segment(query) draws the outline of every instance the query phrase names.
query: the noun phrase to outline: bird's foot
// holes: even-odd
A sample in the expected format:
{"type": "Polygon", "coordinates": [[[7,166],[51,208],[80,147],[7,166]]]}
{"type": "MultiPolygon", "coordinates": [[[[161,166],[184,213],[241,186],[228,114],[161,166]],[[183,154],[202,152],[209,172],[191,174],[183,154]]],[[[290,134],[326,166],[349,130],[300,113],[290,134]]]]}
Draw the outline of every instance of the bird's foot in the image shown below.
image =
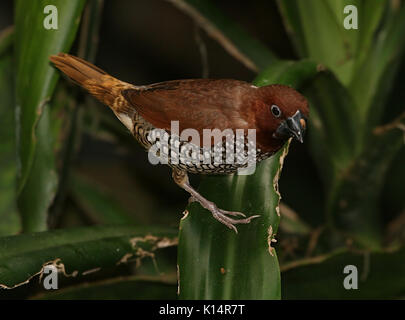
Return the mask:
{"type": "Polygon", "coordinates": [[[205,208],[211,212],[214,218],[229,228],[233,230],[238,233],[237,229],[235,225],[238,224],[248,224],[253,219],[259,217],[259,215],[254,215],[247,218],[246,219],[246,215],[240,212],[232,211],[228,211],[218,208],[213,202],[208,200],[195,190],[189,183],[187,172],[177,169],[173,169],[172,175],[175,182],[181,187],[185,190],[190,193],[191,196],[189,200],[189,203],[196,201],[198,202],[205,208]],[[239,216],[245,219],[234,219],[228,216],[232,216],[236,217],[239,216]]]}
{"type": "Polygon", "coordinates": [[[201,203],[203,206],[211,212],[214,218],[229,228],[233,230],[237,233],[238,233],[238,231],[235,225],[236,224],[246,224],[250,223],[251,220],[260,216],[261,215],[254,215],[247,218],[246,219],[246,215],[240,212],[234,211],[227,211],[219,208],[212,202],[207,200],[207,203],[201,203]],[[245,218],[243,219],[234,219],[228,216],[240,216],[245,218]]]}

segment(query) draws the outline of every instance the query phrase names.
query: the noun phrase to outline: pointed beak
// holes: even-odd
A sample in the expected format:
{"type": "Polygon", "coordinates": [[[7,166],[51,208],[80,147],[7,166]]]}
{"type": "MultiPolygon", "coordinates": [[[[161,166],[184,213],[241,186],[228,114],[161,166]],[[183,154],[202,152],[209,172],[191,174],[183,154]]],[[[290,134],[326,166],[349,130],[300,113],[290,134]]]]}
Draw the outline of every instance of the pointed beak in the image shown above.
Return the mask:
{"type": "Polygon", "coordinates": [[[306,126],[306,122],[304,117],[300,111],[297,111],[293,116],[288,118],[280,124],[280,125],[276,131],[275,135],[278,137],[286,137],[286,136],[295,138],[297,140],[302,143],[303,143],[303,137],[305,130],[306,126]]]}

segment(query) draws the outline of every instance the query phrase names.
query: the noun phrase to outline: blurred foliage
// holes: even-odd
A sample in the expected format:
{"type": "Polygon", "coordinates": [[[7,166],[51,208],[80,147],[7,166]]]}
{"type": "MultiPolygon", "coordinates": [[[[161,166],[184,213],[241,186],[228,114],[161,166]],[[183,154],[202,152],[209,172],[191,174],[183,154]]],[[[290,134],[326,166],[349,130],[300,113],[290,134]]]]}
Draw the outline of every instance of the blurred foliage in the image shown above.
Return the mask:
{"type": "Polygon", "coordinates": [[[45,1],[15,1],[15,34],[14,49],[16,64],[16,105],[16,125],[18,137],[17,146],[19,169],[17,176],[18,203],[20,212],[23,217],[23,230],[27,232],[36,231],[42,231],[47,229],[47,212],[56,192],[58,179],[56,171],[55,155],[54,150],[61,123],[51,112],[59,113],[56,107],[51,109],[48,105],[56,83],[56,72],[49,64],[49,55],[55,52],[67,50],[71,45],[75,37],[84,3],[83,0],[49,2],[45,1]],[[43,25],[44,16],[43,12],[46,5],[54,5],[58,10],[58,29],[49,31],[43,25]]]}
{"type": "Polygon", "coordinates": [[[12,56],[11,39],[13,36],[13,29],[8,29],[0,35],[0,43],[4,44],[0,50],[0,93],[2,97],[2,103],[0,106],[0,139],[2,143],[1,150],[1,157],[0,164],[1,168],[0,175],[0,217],[1,221],[0,228],[0,236],[15,234],[19,232],[21,228],[21,223],[16,204],[16,183],[15,179],[17,168],[15,153],[16,144],[15,127],[14,123],[15,115],[12,111],[14,106],[14,79],[12,69],[12,56]]]}
{"type": "Polygon", "coordinates": [[[405,292],[404,277],[405,203],[404,193],[405,122],[404,91],[405,5],[403,1],[357,0],[300,0],[253,1],[238,7],[234,1],[161,0],[117,2],[97,0],[73,0],[31,1],[15,0],[13,24],[0,32],[0,140],[0,284],[2,297],[42,299],[174,299],[178,288],[180,299],[317,299],[402,298],[405,292]],[[48,61],[48,56],[61,51],[71,52],[97,64],[122,80],[140,84],[163,80],[202,76],[243,79],[261,85],[280,83],[295,87],[309,99],[311,110],[307,141],[303,146],[293,143],[259,165],[253,176],[202,177],[199,190],[222,207],[262,216],[248,225],[239,227],[237,235],[216,221],[196,203],[186,204],[186,194],[172,183],[168,168],[150,165],[144,152],[108,110],[66,81],[57,82],[58,74],[48,61]],[[44,266],[52,264],[60,271],[60,290],[49,292],[32,279],[42,279],[44,266]],[[59,9],[58,30],[43,29],[44,5],[53,4],[59,9]],[[359,290],[346,290],[343,285],[345,265],[356,265],[359,273],[359,290]],[[359,17],[357,30],[344,28],[345,5],[356,5],[359,17]],[[277,187],[284,160],[284,169],[277,187]]]}

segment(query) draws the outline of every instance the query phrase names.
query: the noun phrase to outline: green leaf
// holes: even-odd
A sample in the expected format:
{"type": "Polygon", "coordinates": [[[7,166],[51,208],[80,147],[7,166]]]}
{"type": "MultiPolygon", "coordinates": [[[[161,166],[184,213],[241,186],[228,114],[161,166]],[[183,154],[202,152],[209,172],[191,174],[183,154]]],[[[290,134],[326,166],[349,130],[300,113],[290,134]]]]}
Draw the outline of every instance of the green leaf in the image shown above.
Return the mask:
{"type": "Polygon", "coordinates": [[[363,143],[366,144],[372,129],[380,123],[384,108],[390,108],[386,103],[387,97],[392,87],[395,76],[404,53],[405,45],[405,5],[398,9],[392,9],[392,14],[383,25],[367,55],[359,63],[356,67],[353,79],[350,84],[350,90],[357,105],[359,110],[360,119],[362,120],[363,143]]]}
{"type": "MultiPolygon", "coordinates": [[[[247,225],[240,225],[236,234],[214,219],[209,212],[196,203],[192,203],[187,207],[188,212],[181,221],[180,226],[178,255],[180,299],[280,299],[280,276],[276,252],[271,246],[273,237],[277,232],[280,217],[278,211],[280,196],[278,189],[278,182],[283,162],[288,150],[288,144],[269,159],[259,163],[254,174],[247,176],[237,175],[222,177],[205,177],[199,187],[199,192],[210,200],[214,201],[221,209],[242,211],[248,215],[258,214],[262,215],[247,225]]],[[[312,63],[312,68],[307,68],[307,62],[291,63],[280,62],[280,66],[272,66],[272,71],[266,70],[254,83],[260,85],[275,83],[288,83],[293,79],[300,79],[301,82],[314,76],[317,72],[316,65],[312,63]]]]}
{"type": "Polygon", "coordinates": [[[67,51],[74,39],[80,19],[80,15],[85,2],[81,0],[65,1],[57,0],[49,1],[42,0],[38,1],[17,1],[15,11],[15,26],[16,78],[17,106],[20,116],[20,145],[21,171],[19,185],[20,190],[26,181],[32,163],[35,149],[35,138],[34,129],[47,102],[50,98],[56,82],[56,72],[49,62],[49,56],[60,51],[67,51]],[[48,5],[54,5],[58,10],[58,30],[46,30],[43,24],[46,15],[43,8],[48,5]]]}
{"type": "Polygon", "coordinates": [[[49,108],[45,108],[42,112],[41,118],[38,123],[36,131],[36,139],[38,139],[36,146],[37,151],[34,156],[34,161],[32,165],[32,169],[24,186],[21,190],[18,197],[18,206],[22,216],[23,232],[43,231],[47,229],[48,210],[53,200],[56,193],[58,179],[55,167],[55,160],[52,147],[53,143],[53,139],[50,133],[50,121],[49,108]]]}
{"type": "Polygon", "coordinates": [[[169,0],[171,3],[190,16],[212,37],[216,40],[233,56],[244,64],[245,66],[254,71],[262,70],[277,60],[274,54],[259,41],[251,36],[242,28],[233,21],[227,17],[209,0],[169,0]]]}
{"type": "Polygon", "coordinates": [[[180,226],[178,259],[179,263],[180,289],[180,299],[278,299],[280,295],[280,278],[277,257],[269,242],[277,231],[279,220],[276,210],[280,198],[273,181],[287,152],[288,148],[284,148],[270,159],[258,165],[254,176],[206,177],[200,185],[199,192],[214,202],[221,208],[245,212],[248,216],[254,214],[261,214],[261,217],[254,220],[248,225],[239,226],[239,233],[236,234],[212,218],[211,214],[197,204],[192,204],[186,209],[190,212],[182,220],[180,226]]]}
{"type": "Polygon", "coordinates": [[[58,230],[14,236],[0,238],[0,288],[12,288],[27,283],[35,276],[41,274],[45,265],[52,264],[67,276],[85,275],[87,271],[99,268],[112,267],[118,264],[146,257],[148,253],[176,244],[177,240],[177,231],[170,228],[114,226],[86,227],[58,230]]]}
{"type": "Polygon", "coordinates": [[[289,61],[283,60],[273,64],[264,70],[259,74],[255,80],[255,84],[258,86],[262,86],[270,84],[282,84],[290,86],[296,88],[304,86],[308,82],[312,80],[318,73],[323,68],[310,60],[293,61],[289,61]]]}
{"type": "Polygon", "coordinates": [[[405,273],[403,267],[403,262],[405,259],[405,248],[398,249],[400,250],[366,253],[361,254],[342,250],[323,256],[316,257],[300,261],[296,261],[282,268],[282,285],[283,299],[395,299],[402,298],[405,292],[405,273]],[[344,278],[350,275],[344,273],[344,268],[349,265],[357,267],[358,285],[358,289],[346,290],[343,284],[344,278]]]}
{"type": "Polygon", "coordinates": [[[49,63],[49,55],[68,50],[74,39],[80,19],[80,15],[84,4],[84,0],[63,1],[59,0],[45,1],[20,1],[16,1],[15,16],[16,85],[16,96],[19,168],[18,177],[19,207],[23,217],[23,227],[25,231],[37,231],[46,229],[47,210],[55,195],[57,183],[53,150],[53,140],[50,131],[50,119],[49,100],[56,84],[56,73],[49,63]],[[46,30],[43,24],[45,16],[43,8],[47,5],[55,5],[58,10],[58,30],[46,30]]]}
{"type": "Polygon", "coordinates": [[[378,28],[381,24],[384,12],[386,11],[388,5],[387,1],[374,0],[370,1],[362,0],[358,0],[355,2],[349,0],[345,0],[345,4],[353,4],[359,6],[358,15],[359,13],[359,24],[357,32],[350,32],[352,42],[355,49],[355,64],[353,68],[353,74],[357,74],[357,66],[362,64],[367,55],[372,49],[374,38],[378,28]]]}
{"type": "Polygon", "coordinates": [[[17,196],[16,191],[16,148],[14,118],[14,85],[12,53],[12,48],[10,40],[12,36],[11,32],[7,34],[1,33],[6,37],[0,36],[0,94],[2,101],[0,105],[0,142],[1,140],[0,152],[0,236],[10,235],[18,233],[21,229],[21,223],[16,204],[16,200],[17,196]]]}

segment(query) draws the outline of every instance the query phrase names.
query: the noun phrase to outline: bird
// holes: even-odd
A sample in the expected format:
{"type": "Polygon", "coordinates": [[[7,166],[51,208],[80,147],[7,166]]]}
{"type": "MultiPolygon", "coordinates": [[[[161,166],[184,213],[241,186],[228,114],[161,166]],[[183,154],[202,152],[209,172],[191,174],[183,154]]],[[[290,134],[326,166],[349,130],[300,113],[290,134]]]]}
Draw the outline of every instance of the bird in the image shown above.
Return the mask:
{"type": "Polygon", "coordinates": [[[135,85],[119,80],[87,61],[66,53],[50,56],[50,61],[65,75],[111,109],[116,116],[135,138],[149,153],[151,161],[160,161],[171,167],[173,181],[190,194],[192,199],[211,212],[213,217],[237,233],[236,224],[247,224],[260,215],[252,215],[248,217],[242,212],[228,211],[217,207],[215,203],[207,199],[192,187],[187,174],[219,175],[233,174],[244,168],[268,158],[277,152],[291,138],[302,143],[309,114],[309,105],[307,100],[301,93],[286,85],[275,84],[258,87],[245,81],[230,79],[196,79],[174,80],[145,85],[135,85]],[[207,138],[207,132],[212,135],[207,138]]]}

